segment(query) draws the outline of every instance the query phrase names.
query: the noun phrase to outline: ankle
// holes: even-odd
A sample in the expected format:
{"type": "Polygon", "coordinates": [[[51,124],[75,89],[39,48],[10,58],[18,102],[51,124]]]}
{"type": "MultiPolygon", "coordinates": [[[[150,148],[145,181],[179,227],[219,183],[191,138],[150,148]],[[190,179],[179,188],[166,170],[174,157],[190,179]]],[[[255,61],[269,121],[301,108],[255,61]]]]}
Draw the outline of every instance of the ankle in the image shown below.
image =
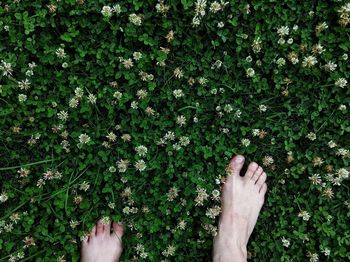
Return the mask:
{"type": "Polygon", "coordinates": [[[228,244],[225,245],[225,250],[221,249],[214,253],[213,258],[213,262],[247,262],[247,251],[246,247],[237,246],[233,246],[228,244]]]}

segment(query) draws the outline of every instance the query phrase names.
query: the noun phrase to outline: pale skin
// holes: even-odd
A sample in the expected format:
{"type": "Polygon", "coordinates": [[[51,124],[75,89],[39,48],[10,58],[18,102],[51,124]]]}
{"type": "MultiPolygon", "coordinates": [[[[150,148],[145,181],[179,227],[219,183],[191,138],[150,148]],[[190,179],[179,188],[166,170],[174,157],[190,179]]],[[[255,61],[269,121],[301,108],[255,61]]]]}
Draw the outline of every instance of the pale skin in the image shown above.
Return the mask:
{"type": "MultiPolygon", "coordinates": [[[[228,167],[231,174],[227,178],[222,188],[222,194],[221,198],[222,206],[222,212],[220,216],[218,228],[218,234],[214,238],[214,242],[212,255],[214,262],[242,262],[247,261],[247,246],[249,238],[254,228],[262,206],[264,202],[265,194],[267,190],[266,178],[266,174],[263,170],[257,163],[253,162],[249,164],[247,171],[243,177],[239,176],[244,163],[244,157],[239,155],[232,158],[228,167]]],[[[124,226],[113,222],[109,225],[103,224],[100,219],[92,230],[88,239],[82,242],[81,257],[81,262],[118,262],[123,249],[122,238],[124,231],[124,226]]]]}

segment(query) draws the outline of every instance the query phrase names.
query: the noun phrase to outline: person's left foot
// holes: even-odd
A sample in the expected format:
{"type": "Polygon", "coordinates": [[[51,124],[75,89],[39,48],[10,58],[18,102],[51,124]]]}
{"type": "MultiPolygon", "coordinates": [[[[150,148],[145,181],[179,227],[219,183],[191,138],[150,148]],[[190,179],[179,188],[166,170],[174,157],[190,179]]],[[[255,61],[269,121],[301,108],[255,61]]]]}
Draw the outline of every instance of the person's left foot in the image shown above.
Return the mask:
{"type": "Polygon", "coordinates": [[[81,262],[118,262],[120,257],[123,250],[122,240],[121,239],[124,233],[124,229],[122,224],[112,223],[113,231],[111,234],[111,223],[105,224],[102,223],[102,220],[99,220],[90,233],[88,239],[84,239],[82,242],[81,257],[81,262]]]}

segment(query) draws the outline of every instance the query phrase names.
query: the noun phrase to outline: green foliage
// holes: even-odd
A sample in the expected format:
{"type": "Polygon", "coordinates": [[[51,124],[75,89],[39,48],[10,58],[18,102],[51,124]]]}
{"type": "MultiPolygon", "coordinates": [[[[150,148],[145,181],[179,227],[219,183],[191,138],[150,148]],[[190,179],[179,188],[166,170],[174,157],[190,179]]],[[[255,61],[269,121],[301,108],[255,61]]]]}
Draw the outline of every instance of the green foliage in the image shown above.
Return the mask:
{"type": "MultiPolygon", "coordinates": [[[[135,248],[139,244],[143,245],[149,261],[210,261],[213,235],[219,219],[206,216],[207,209],[220,205],[220,200],[212,198],[214,190],[220,190],[220,179],[225,176],[225,168],[233,155],[244,154],[247,163],[254,161],[262,165],[268,176],[268,192],[255,229],[248,245],[250,261],[312,261],[312,255],[317,254],[319,261],[349,261],[350,231],[348,225],[350,214],[349,166],[350,124],[348,113],[350,105],[349,86],[340,82],[349,78],[349,25],[344,25],[339,12],[345,1],[252,1],[249,5],[241,1],[230,1],[217,12],[210,11],[212,2],[207,2],[204,16],[196,15],[196,2],[187,0],[158,2],[136,0],[118,2],[120,10],[108,1],[60,0],[50,5],[35,1],[0,1],[0,261],[7,261],[23,251],[25,255],[24,261],[79,261],[80,237],[91,228],[99,217],[107,216],[116,221],[125,221],[128,226],[123,239],[125,249],[120,261],[130,261],[135,256],[141,259],[135,248]],[[201,206],[196,199],[198,188],[205,190],[209,196],[201,206]],[[116,8],[110,16],[100,13],[105,5],[116,8]],[[36,244],[23,249],[25,237],[32,237],[36,244]],[[177,248],[174,255],[163,255],[169,244],[177,248]],[[309,55],[318,61],[310,67],[303,65],[309,55]],[[337,66],[332,71],[324,65],[333,61],[337,66]],[[148,150],[143,155],[135,149],[144,145],[148,150]],[[126,160],[130,163],[124,171],[120,160],[126,160]],[[179,222],[186,223],[184,228],[179,227],[179,222]],[[134,12],[139,18],[130,17],[134,12]],[[177,192],[171,200],[171,192],[177,192]]],[[[343,8],[343,16],[348,17],[347,11],[343,8]]]]}

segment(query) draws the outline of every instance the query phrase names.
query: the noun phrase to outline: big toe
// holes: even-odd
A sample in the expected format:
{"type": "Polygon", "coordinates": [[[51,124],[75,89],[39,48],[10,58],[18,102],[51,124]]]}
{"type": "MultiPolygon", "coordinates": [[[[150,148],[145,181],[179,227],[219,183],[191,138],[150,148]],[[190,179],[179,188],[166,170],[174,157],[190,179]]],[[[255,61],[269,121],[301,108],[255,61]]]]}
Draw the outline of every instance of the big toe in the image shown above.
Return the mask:
{"type": "Polygon", "coordinates": [[[233,175],[239,176],[241,170],[244,164],[245,159],[244,156],[240,155],[236,155],[238,156],[233,157],[230,162],[229,167],[228,166],[229,170],[228,171],[233,175]]]}

